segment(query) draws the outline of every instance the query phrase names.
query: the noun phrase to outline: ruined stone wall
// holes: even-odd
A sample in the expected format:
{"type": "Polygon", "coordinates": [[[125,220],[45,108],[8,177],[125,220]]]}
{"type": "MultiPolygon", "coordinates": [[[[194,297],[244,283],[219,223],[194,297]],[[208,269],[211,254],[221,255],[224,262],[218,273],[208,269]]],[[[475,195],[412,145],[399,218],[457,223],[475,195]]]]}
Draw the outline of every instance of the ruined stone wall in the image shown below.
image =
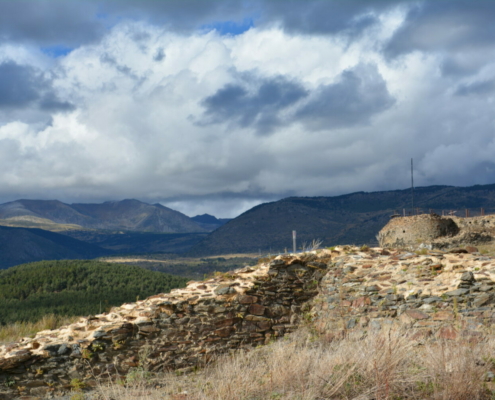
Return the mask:
{"type": "Polygon", "coordinates": [[[424,214],[419,216],[401,217],[394,218],[379,232],[378,239],[381,247],[389,247],[416,248],[420,245],[423,244],[436,249],[445,249],[467,245],[472,245],[476,246],[493,241],[495,237],[495,215],[464,218],[456,217],[442,217],[435,215],[424,214]]]}
{"type": "Polygon", "coordinates": [[[475,248],[453,250],[448,252],[424,250],[418,254],[403,250],[378,248],[371,249],[341,246],[331,250],[322,250],[295,256],[280,256],[266,264],[241,269],[201,282],[190,282],[187,287],[115,308],[109,313],[82,319],[76,323],[57,330],[40,332],[36,336],[0,348],[0,399],[16,399],[19,395],[43,398],[70,390],[71,379],[78,379],[90,385],[95,384],[95,379],[122,378],[132,369],[139,366],[140,353],[145,355],[148,367],[153,371],[172,369],[187,370],[201,366],[219,354],[242,348],[247,349],[270,341],[293,331],[310,320],[319,332],[331,339],[342,337],[353,331],[366,332],[394,327],[407,327],[415,339],[431,336],[450,339],[461,336],[474,340],[495,331],[495,259],[481,254],[475,248]]]}
{"type": "Polygon", "coordinates": [[[488,216],[470,217],[468,218],[452,217],[452,219],[460,229],[457,235],[450,237],[441,237],[431,242],[431,247],[438,249],[445,249],[467,245],[472,245],[476,246],[488,243],[493,241],[495,237],[495,215],[490,215],[488,216]]]}
{"type": "Polygon", "coordinates": [[[423,214],[423,215],[404,217],[398,217],[391,219],[389,223],[379,232],[378,239],[381,247],[416,247],[422,243],[429,243],[441,237],[451,237],[459,234],[459,228],[451,217],[441,217],[437,215],[423,214]]]}
{"type": "Polygon", "coordinates": [[[152,372],[170,369],[188,369],[202,366],[216,355],[236,349],[257,346],[296,329],[303,304],[317,294],[318,283],[323,276],[330,257],[324,252],[318,256],[309,253],[299,257],[287,257],[274,260],[267,264],[240,269],[203,282],[190,282],[186,289],[176,289],[172,293],[153,296],[145,300],[115,308],[108,313],[82,319],[76,323],[57,330],[40,332],[33,339],[27,338],[17,343],[0,347],[0,399],[11,399],[21,395],[44,397],[70,390],[71,380],[76,379],[94,386],[96,379],[123,377],[130,369],[139,365],[139,354],[145,352],[148,366],[152,372]]]}
{"type": "Polygon", "coordinates": [[[415,339],[420,339],[430,336],[451,339],[462,336],[468,339],[476,339],[495,332],[495,259],[476,253],[469,254],[464,250],[455,250],[461,253],[447,253],[436,251],[426,251],[419,255],[402,251],[391,251],[377,249],[366,253],[341,251],[333,257],[331,266],[320,284],[320,294],[313,300],[314,306],[312,310],[317,330],[331,339],[341,337],[353,331],[360,330],[364,332],[389,328],[407,327],[415,339]]]}
{"type": "Polygon", "coordinates": [[[488,215],[486,216],[482,216],[463,218],[455,216],[451,217],[461,230],[487,231],[491,231],[491,232],[495,231],[495,215],[488,215]]]}

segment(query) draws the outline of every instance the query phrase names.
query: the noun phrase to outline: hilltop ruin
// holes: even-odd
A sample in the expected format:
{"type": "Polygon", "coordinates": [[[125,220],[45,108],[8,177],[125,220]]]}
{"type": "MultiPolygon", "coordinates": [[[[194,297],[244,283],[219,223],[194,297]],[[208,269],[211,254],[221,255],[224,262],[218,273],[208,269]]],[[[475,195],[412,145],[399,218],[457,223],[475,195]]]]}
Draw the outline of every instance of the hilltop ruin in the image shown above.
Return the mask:
{"type": "Polygon", "coordinates": [[[100,380],[125,378],[126,374],[139,366],[139,358],[145,351],[150,371],[178,370],[187,371],[202,367],[217,355],[237,349],[248,350],[285,335],[308,323],[331,341],[356,331],[364,332],[407,327],[413,341],[429,336],[450,339],[458,337],[475,338],[491,333],[495,324],[495,259],[479,254],[475,249],[450,252],[424,250],[421,254],[395,249],[340,246],[333,249],[320,250],[296,255],[282,255],[263,263],[223,274],[202,282],[190,282],[186,288],[173,290],[170,294],[159,294],[144,300],[114,308],[108,313],[82,318],[74,324],[55,330],[39,332],[36,336],[0,347],[0,399],[9,400],[25,396],[31,399],[43,399],[70,392],[73,379],[82,382],[90,388],[100,380]]]}
{"type": "Polygon", "coordinates": [[[388,224],[379,232],[377,238],[381,247],[405,248],[416,249],[420,246],[432,249],[447,249],[461,246],[470,245],[474,246],[490,242],[495,238],[495,215],[464,218],[449,216],[440,216],[436,214],[423,214],[421,215],[392,218],[388,224]]]}

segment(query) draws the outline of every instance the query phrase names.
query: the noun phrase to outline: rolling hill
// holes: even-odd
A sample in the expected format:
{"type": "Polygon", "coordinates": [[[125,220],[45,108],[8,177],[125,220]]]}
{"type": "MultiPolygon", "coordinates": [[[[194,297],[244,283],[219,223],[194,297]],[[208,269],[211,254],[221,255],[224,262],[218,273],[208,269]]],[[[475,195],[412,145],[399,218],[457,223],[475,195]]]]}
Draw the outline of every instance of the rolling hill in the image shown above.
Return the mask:
{"type": "Polygon", "coordinates": [[[0,219],[0,226],[20,227],[31,228],[37,228],[46,230],[54,232],[62,232],[70,230],[79,230],[83,229],[80,225],[70,224],[59,224],[52,221],[48,219],[27,215],[12,217],[5,219],[0,219]]]}
{"type": "Polygon", "coordinates": [[[206,237],[208,233],[164,233],[142,232],[114,232],[94,230],[70,230],[61,233],[63,234],[85,242],[94,244],[105,249],[111,250],[121,254],[165,253],[181,253],[186,251],[206,237]]]}
{"type": "Polygon", "coordinates": [[[76,259],[89,259],[114,254],[113,251],[60,234],[40,229],[17,228],[0,226],[0,269],[4,269],[16,265],[29,262],[43,260],[76,259]]]}
{"type": "MultiPolygon", "coordinates": [[[[219,254],[257,252],[266,253],[292,251],[292,230],[296,230],[298,247],[315,239],[322,239],[324,247],[340,244],[377,244],[376,235],[396,211],[402,213],[403,209],[411,210],[411,189],[375,192],[370,193],[360,192],[334,197],[293,197],[259,205],[251,209],[217,229],[190,250],[188,254],[197,256],[219,254]]],[[[440,214],[445,210],[460,210],[457,215],[463,216],[464,209],[469,208],[472,216],[483,207],[487,213],[495,212],[495,185],[478,185],[470,187],[435,186],[415,188],[415,207],[420,207],[424,213],[431,209],[440,214]]]]}
{"type": "Polygon", "coordinates": [[[226,223],[232,219],[224,218],[216,218],[216,217],[209,214],[201,214],[203,215],[198,215],[190,218],[197,223],[205,229],[209,231],[212,231],[218,228],[226,223]]]}

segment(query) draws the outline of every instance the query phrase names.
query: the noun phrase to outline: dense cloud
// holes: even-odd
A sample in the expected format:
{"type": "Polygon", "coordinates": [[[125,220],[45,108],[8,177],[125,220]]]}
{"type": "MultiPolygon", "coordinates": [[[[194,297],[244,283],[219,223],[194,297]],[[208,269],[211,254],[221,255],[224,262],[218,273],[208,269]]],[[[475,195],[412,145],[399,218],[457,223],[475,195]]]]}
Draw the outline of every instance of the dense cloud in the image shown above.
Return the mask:
{"type": "Polygon", "coordinates": [[[353,69],[343,71],[340,78],[336,83],[320,86],[309,101],[295,113],[295,120],[302,120],[311,130],[325,130],[369,123],[371,117],[375,114],[382,112],[394,104],[394,100],[387,90],[386,83],[378,72],[376,67],[370,65],[364,66],[360,65],[353,69]]]}
{"type": "Polygon", "coordinates": [[[0,1],[0,38],[4,41],[33,41],[41,45],[64,44],[74,46],[94,40],[104,34],[105,29],[103,23],[97,18],[98,10],[98,4],[93,1],[60,1],[40,0],[34,2],[30,0],[20,0],[10,1],[0,1]]]}
{"type": "Polygon", "coordinates": [[[408,12],[405,20],[387,46],[387,52],[395,55],[416,50],[425,51],[440,51],[444,52],[469,50],[474,46],[480,48],[487,46],[491,47],[495,37],[495,27],[493,23],[495,16],[495,7],[491,1],[479,1],[475,3],[468,0],[446,1],[426,1],[414,3],[408,12]]]}
{"type": "Polygon", "coordinates": [[[40,83],[33,68],[28,66],[21,66],[11,61],[0,64],[0,107],[23,107],[28,105],[39,98],[39,91],[42,89],[43,83],[40,83]]]}
{"type": "Polygon", "coordinates": [[[38,119],[47,120],[51,118],[49,114],[52,112],[71,111],[75,108],[70,102],[61,100],[52,86],[51,80],[44,76],[43,72],[29,65],[21,65],[11,61],[4,61],[0,66],[0,121],[19,120],[26,120],[26,117],[33,116],[33,113],[38,115],[38,119]]]}
{"type": "Polygon", "coordinates": [[[226,27],[233,32],[238,27],[246,25],[246,21],[256,20],[258,26],[271,26],[275,23],[280,24],[287,32],[321,33],[334,34],[338,33],[355,34],[374,23],[378,22],[377,17],[372,12],[390,7],[390,2],[383,0],[374,1],[363,6],[362,0],[331,1],[321,0],[291,0],[282,2],[259,0],[233,0],[219,1],[173,0],[162,1],[150,0],[109,0],[105,1],[89,0],[56,1],[52,0],[40,0],[35,2],[28,0],[9,0],[0,2],[0,37],[5,40],[20,41],[34,41],[48,46],[61,44],[72,47],[93,42],[104,36],[109,28],[124,20],[143,21],[160,26],[172,31],[185,33],[205,29],[226,27]]]}
{"type": "Polygon", "coordinates": [[[281,115],[285,110],[307,96],[307,92],[301,84],[289,81],[283,77],[275,77],[270,79],[266,79],[259,83],[253,90],[238,84],[229,84],[219,90],[213,95],[206,98],[203,103],[206,109],[206,123],[220,123],[228,121],[234,121],[242,128],[254,126],[259,134],[267,134],[273,132],[276,127],[287,123],[281,115]]]}
{"type": "Polygon", "coordinates": [[[204,123],[218,123],[232,121],[242,128],[254,126],[259,134],[266,134],[274,132],[275,128],[292,123],[301,122],[310,130],[325,130],[369,123],[372,116],[389,108],[394,102],[387,89],[386,84],[374,65],[359,65],[356,67],[342,72],[335,83],[319,86],[310,92],[299,82],[289,81],[281,76],[267,79],[256,85],[254,89],[238,84],[229,84],[219,90],[213,95],[206,98],[203,103],[206,109],[206,117],[204,123]]]}
{"type": "Polygon", "coordinates": [[[354,191],[404,188],[409,185],[409,160],[414,157],[416,182],[420,185],[439,184],[469,185],[495,182],[495,148],[493,104],[495,93],[495,49],[491,22],[495,7],[492,2],[326,1],[146,1],[44,1],[0,1],[0,183],[3,202],[17,198],[51,198],[80,202],[132,198],[163,203],[192,215],[207,212],[220,217],[231,217],[258,203],[292,195],[335,195],[354,191]]]}
{"type": "Polygon", "coordinates": [[[495,82],[492,80],[486,81],[475,82],[468,84],[461,84],[458,88],[455,93],[462,96],[473,95],[487,95],[493,93],[495,86],[495,82]]]}

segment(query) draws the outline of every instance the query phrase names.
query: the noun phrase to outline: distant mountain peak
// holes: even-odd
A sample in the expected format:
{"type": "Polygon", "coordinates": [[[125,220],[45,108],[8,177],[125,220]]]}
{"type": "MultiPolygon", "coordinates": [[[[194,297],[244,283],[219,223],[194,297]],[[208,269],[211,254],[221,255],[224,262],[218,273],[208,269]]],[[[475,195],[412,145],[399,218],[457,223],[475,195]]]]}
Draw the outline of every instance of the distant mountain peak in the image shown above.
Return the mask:
{"type": "Polygon", "coordinates": [[[199,215],[196,216],[191,218],[193,220],[197,222],[208,224],[221,224],[221,221],[214,216],[206,213],[205,214],[199,215]]]}
{"type": "Polygon", "coordinates": [[[204,232],[213,229],[205,228],[182,213],[160,205],[153,205],[134,199],[126,199],[118,201],[109,201],[102,203],[80,203],[66,204],[56,200],[20,200],[0,205],[0,219],[25,216],[37,217],[49,220],[59,224],[76,224],[84,228],[95,229],[133,231],[164,233],[181,233],[204,232]]]}

